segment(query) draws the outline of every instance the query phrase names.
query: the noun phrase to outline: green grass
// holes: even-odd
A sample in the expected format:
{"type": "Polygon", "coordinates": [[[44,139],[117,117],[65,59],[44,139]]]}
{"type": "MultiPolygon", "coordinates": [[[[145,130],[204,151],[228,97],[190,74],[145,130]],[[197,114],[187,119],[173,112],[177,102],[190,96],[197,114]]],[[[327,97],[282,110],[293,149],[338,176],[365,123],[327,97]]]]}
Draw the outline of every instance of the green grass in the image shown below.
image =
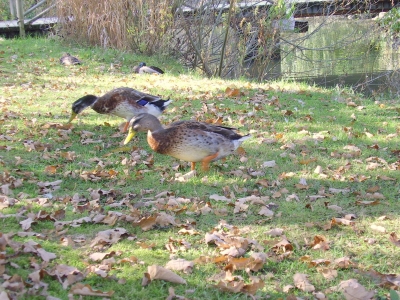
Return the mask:
{"type": "MultiPolygon", "coordinates": [[[[46,238],[12,236],[11,241],[22,243],[33,240],[58,257],[40,267],[51,274],[56,266],[62,264],[77,267],[85,276],[82,283],[105,292],[114,290],[114,299],[166,299],[171,285],[176,294],[192,299],[251,299],[247,294],[223,292],[214,286],[218,283],[207,280],[224,269],[224,264],[195,264],[192,275],[176,272],[187,281],[187,285],[179,285],[156,279],[146,287],[141,286],[143,275],[151,265],[165,266],[171,257],[195,260],[202,256],[219,257],[221,251],[215,246],[206,244],[205,237],[223,220],[239,229],[239,236],[257,241],[258,249],[248,249],[243,256],[248,257],[254,252],[265,252],[269,256],[261,270],[249,274],[263,279],[266,285],[254,294],[261,298],[278,299],[288,297],[282,288],[293,284],[294,273],[306,273],[315,289],[326,294],[329,299],[344,299],[341,292],[328,292],[329,288],[351,278],[357,279],[367,290],[376,290],[376,299],[388,299],[389,289],[361,271],[372,269],[385,274],[400,274],[398,260],[400,249],[390,242],[389,235],[393,231],[400,235],[399,226],[399,99],[368,99],[345,90],[329,90],[293,82],[269,82],[261,83],[203,78],[183,68],[175,61],[162,57],[139,57],[133,54],[64,44],[57,40],[29,38],[25,40],[0,40],[0,150],[0,185],[16,203],[0,210],[1,234],[23,232],[19,223],[43,211],[51,213],[64,208],[66,213],[63,222],[109,213],[145,217],[164,212],[174,217],[177,225],[157,226],[147,231],[124,219],[119,219],[114,225],[87,223],[76,226],[65,225],[57,230],[52,220],[37,220],[28,231],[40,233],[46,238]],[[253,137],[242,145],[246,154],[229,156],[227,160],[213,163],[208,174],[198,170],[197,176],[183,182],[174,181],[176,173],[185,173],[191,170],[188,163],[155,153],[148,146],[144,135],[140,135],[125,148],[121,148],[124,137],[117,128],[123,119],[97,114],[89,108],[81,114],[70,129],[59,127],[68,121],[72,102],[85,94],[100,95],[119,86],[126,86],[174,100],[161,119],[164,124],[181,119],[197,119],[201,121],[222,117],[225,125],[237,127],[242,134],[251,133],[253,137]],[[337,269],[338,276],[329,282],[314,268],[299,259],[306,255],[314,259],[324,258],[332,261],[347,255],[354,264],[348,269],[337,269]],[[86,271],[88,267],[100,263],[89,261],[90,253],[111,251],[118,252],[106,278],[86,271]],[[259,216],[261,205],[248,203],[248,207],[234,214],[235,200],[252,195],[263,197],[266,204],[273,202],[274,217],[259,216]],[[98,232],[113,228],[125,228],[130,235],[110,246],[90,245],[98,232]],[[283,238],[266,235],[269,229],[282,228],[294,251],[284,259],[276,255],[273,246],[283,238]],[[166,70],[164,76],[141,76],[132,73],[132,68],[139,60],[166,70]],[[353,226],[338,225],[327,231],[321,228],[333,218],[340,218],[349,213],[357,215],[353,226]],[[63,67],[58,61],[63,52],[69,52],[85,62],[81,66],[63,67]],[[309,245],[316,235],[324,235],[329,242],[329,251],[313,250],[309,245]],[[164,247],[171,239],[188,241],[192,247],[179,249],[173,255],[164,247]],[[84,179],[84,175],[95,170],[112,171],[115,175],[92,181],[84,179]],[[376,186],[382,198],[375,206],[357,205],[356,201],[372,201],[373,194],[367,190],[376,186]],[[199,235],[180,235],[181,224],[192,224],[199,235]],[[62,180],[58,188],[39,188],[38,182],[51,182],[62,180]],[[177,206],[169,206],[154,196],[167,191],[165,202],[178,200],[177,206]],[[241,90],[240,97],[230,97],[225,91],[227,87],[235,87],[241,90]],[[59,240],[64,237],[83,240],[64,247],[59,240]],[[101,194],[98,202],[91,202],[89,210],[83,208],[97,191],[101,194]],[[135,256],[141,263],[118,263],[119,259],[135,256]],[[229,202],[210,200],[212,194],[230,197],[229,202]],[[386,234],[371,229],[370,224],[385,226],[386,234]],[[263,167],[264,162],[274,160],[277,164],[274,168],[263,167]],[[143,249],[136,242],[154,244],[151,249],[143,249]],[[331,188],[350,190],[345,194],[331,192],[331,188]],[[342,207],[342,212],[328,209],[327,204],[342,207]],[[356,146],[359,154],[350,153],[346,146],[356,146]],[[306,180],[307,189],[297,186],[301,179],[306,180]],[[129,205],[112,206],[124,199],[129,205]],[[53,175],[45,171],[50,165],[55,171],[53,175]],[[316,166],[322,166],[322,174],[315,173],[316,166]],[[368,244],[367,238],[374,238],[376,243],[368,244]],[[27,146],[33,143],[36,149],[32,150],[27,146]],[[309,197],[323,194],[326,198],[309,197]],[[268,187],[259,183],[267,180],[268,187]],[[72,153],[70,161],[66,152],[72,153]],[[46,203],[40,198],[50,198],[46,203]],[[377,220],[385,214],[388,218],[377,220]]],[[[25,281],[34,270],[31,257],[40,265],[42,259],[35,255],[15,252],[8,245],[4,250],[9,256],[3,273],[9,276],[17,274],[25,281]]],[[[42,280],[49,285],[46,293],[67,300],[70,287],[64,289],[54,276],[46,275],[42,280]]],[[[41,288],[26,294],[6,291],[20,299],[42,299],[41,288]]],[[[250,284],[250,275],[239,269],[233,273],[250,284]]],[[[289,293],[304,298],[312,294],[293,288],[289,293]]],[[[7,282],[4,275],[0,282],[7,282]]]]}

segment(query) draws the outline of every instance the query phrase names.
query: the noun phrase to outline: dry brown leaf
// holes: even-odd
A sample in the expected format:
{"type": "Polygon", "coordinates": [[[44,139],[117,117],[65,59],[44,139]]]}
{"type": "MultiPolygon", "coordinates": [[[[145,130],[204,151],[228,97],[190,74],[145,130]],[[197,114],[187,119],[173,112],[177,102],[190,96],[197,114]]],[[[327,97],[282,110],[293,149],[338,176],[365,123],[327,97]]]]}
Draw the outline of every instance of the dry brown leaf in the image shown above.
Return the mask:
{"type": "Polygon", "coordinates": [[[186,282],[183,278],[171,271],[167,269],[157,265],[153,265],[148,267],[148,272],[147,272],[149,275],[151,280],[153,280],[157,279],[180,284],[186,284],[186,282]]]}
{"type": "Polygon", "coordinates": [[[334,219],[337,225],[338,224],[343,225],[352,226],[356,223],[355,222],[347,219],[345,218],[334,218],[334,219]]]}
{"type": "Polygon", "coordinates": [[[32,224],[36,223],[33,219],[29,217],[29,218],[23,221],[19,222],[19,224],[21,224],[22,229],[25,230],[29,230],[32,224]]]}
{"type": "Polygon", "coordinates": [[[337,277],[338,273],[337,270],[336,270],[329,268],[323,267],[319,267],[318,266],[317,271],[323,275],[325,279],[329,281],[333,280],[337,277]]]}
{"type": "Polygon", "coordinates": [[[270,184],[268,180],[264,179],[261,179],[259,180],[255,183],[264,187],[268,187],[266,188],[270,187],[270,184]]]}
{"type": "Polygon", "coordinates": [[[279,236],[283,235],[284,231],[283,229],[279,228],[275,228],[273,229],[272,229],[265,233],[268,235],[273,236],[279,236]]]}
{"type": "Polygon", "coordinates": [[[70,293],[78,295],[88,296],[92,296],[111,297],[114,293],[114,291],[103,292],[96,290],[92,289],[92,287],[88,285],[80,284],[82,283],[78,283],[71,287],[70,292],[70,293]]]}
{"type": "Polygon", "coordinates": [[[247,294],[254,295],[257,291],[265,286],[265,283],[261,278],[252,276],[251,279],[251,284],[247,284],[242,288],[242,292],[247,294]]]}
{"type": "Polygon", "coordinates": [[[171,225],[176,225],[175,219],[174,216],[168,214],[164,212],[160,212],[157,217],[156,219],[156,223],[161,226],[163,227],[171,225]]]}
{"type": "Polygon", "coordinates": [[[281,237],[283,238],[282,241],[281,241],[273,246],[272,249],[275,253],[282,253],[291,252],[293,251],[293,247],[289,241],[287,240],[285,236],[281,237]]]}
{"type": "Polygon", "coordinates": [[[330,209],[335,210],[333,211],[339,212],[339,213],[343,211],[343,208],[339,206],[335,205],[328,205],[327,208],[330,209]]]}
{"type": "Polygon", "coordinates": [[[263,216],[272,217],[274,214],[275,213],[267,208],[269,207],[263,206],[259,212],[258,213],[258,214],[263,216]]]}
{"type": "Polygon", "coordinates": [[[142,286],[144,287],[151,283],[151,281],[150,274],[148,273],[144,273],[144,275],[142,279],[142,286]]]}
{"type": "Polygon", "coordinates": [[[369,227],[373,230],[381,233],[386,233],[386,229],[382,226],[377,225],[373,224],[369,227]]]}
{"type": "Polygon", "coordinates": [[[378,191],[379,189],[380,191],[380,187],[378,186],[373,186],[369,188],[365,191],[368,193],[374,193],[378,191]]]}
{"type": "Polygon", "coordinates": [[[156,223],[157,215],[152,216],[146,217],[145,217],[138,221],[139,222],[134,222],[133,225],[138,226],[139,226],[145,231],[150,230],[156,223]]]}
{"type": "Polygon", "coordinates": [[[136,242],[136,243],[140,248],[145,249],[151,249],[155,247],[157,245],[154,243],[148,243],[140,241],[136,242]]]}
{"type": "Polygon", "coordinates": [[[308,263],[309,267],[315,267],[321,265],[328,265],[332,262],[330,260],[324,259],[318,259],[314,260],[310,260],[308,263]]]}
{"type": "Polygon", "coordinates": [[[371,206],[380,204],[380,201],[376,200],[372,201],[359,201],[361,200],[355,202],[357,206],[358,205],[371,206]]]}
{"type": "Polygon", "coordinates": [[[240,96],[240,91],[239,89],[235,87],[233,88],[227,87],[225,91],[225,94],[229,97],[235,97],[240,96]]]}
{"type": "Polygon", "coordinates": [[[285,285],[282,289],[282,291],[285,293],[289,293],[292,289],[296,288],[292,285],[285,285]]]}
{"type": "Polygon", "coordinates": [[[351,261],[349,257],[343,257],[335,260],[334,263],[336,267],[336,268],[345,269],[350,268],[348,267],[355,265],[351,261]]]}
{"type": "Polygon", "coordinates": [[[165,267],[167,269],[178,271],[182,271],[187,274],[193,273],[192,272],[194,266],[194,262],[192,261],[188,261],[184,259],[175,259],[177,260],[172,260],[167,263],[165,267]]]}
{"type": "Polygon", "coordinates": [[[326,238],[327,237],[325,237],[321,235],[316,235],[315,237],[314,235],[314,240],[311,244],[312,249],[318,250],[316,249],[324,250],[328,250],[329,248],[329,244],[326,238]]]}
{"type": "Polygon", "coordinates": [[[241,292],[244,286],[245,285],[243,281],[233,281],[229,282],[219,281],[217,285],[213,285],[216,287],[226,292],[237,293],[241,292]]]}
{"type": "Polygon", "coordinates": [[[46,166],[44,170],[45,173],[50,174],[55,174],[57,171],[58,166],[54,166],[50,165],[52,166],[46,166]]]}
{"type": "Polygon", "coordinates": [[[253,260],[252,258],[238,257],[239,258],[233,257],[231,258],[229,258],[229,264],[223,269],[228,270],[245,270],[253,260]]]}
{"type": "Polygon", "coordinates": [[[348,279],[350,280],[343,281],[339,283],[339,285],[335,288],[339,291],[343,291],[342,292],[346,300],[359,300],[361,299],[366,300],[370,299],[374,296],[375,292],[373,291],[368,291],[355,279],[348,279]]]}
{"type": "Polygon", "coordinates": [[[395,246],[400,247],[400,239],[398,239],[397,234],[395,232],[391,232],[389,238],[390,242],[394,244],[395,246]]]}
{"type": "Polygon", "coordinates": [[[228,198],[224,196],[216,195],[218,194],[212,194],[214,195],[210,195],[209,198],[209,199],[217,201],[225,201],[229,202],[232,201],[228,198]]]}
{"type": "Polygon", "coordinates": [[[293,277],[294,283],[297,288],[306,292],[312,292],[316,289],[315,288],[308,280],[308,275],[299,273],[296,273],[293,277]]]}
{"type": "Polygon", "coordinates": [[[90,259],[94,261],[100,261],[106,258],[113,257],[111,256],[115,255],[115,251],[112,251],[108,253],[98,253],[100,252],[92,253],[89,257],[90,259]]]}
{"type": "Polygon", "coordinates": [[[57,258],[56,254],[49,252],[46,251],[42,248],[37,248],[37,252],[43,260],[47,262],[53,259],[57,258]]]}

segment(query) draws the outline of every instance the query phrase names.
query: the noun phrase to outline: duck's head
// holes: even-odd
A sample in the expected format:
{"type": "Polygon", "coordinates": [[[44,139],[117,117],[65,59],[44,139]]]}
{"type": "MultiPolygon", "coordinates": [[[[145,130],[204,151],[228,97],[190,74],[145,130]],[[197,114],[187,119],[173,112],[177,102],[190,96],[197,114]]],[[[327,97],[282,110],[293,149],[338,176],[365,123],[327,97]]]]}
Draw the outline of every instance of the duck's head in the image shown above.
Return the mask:
{"type": "Polygon", "coordinates": [[[141,132],[154,131],[159,129],[163,129],[163,128],[158,118],[150,114],[144,113],[143,113],[131,119],[129,125],[129,129],[128,134],[124,142],[124,145],[128,143],[133,139],[137,132],[141,132]]]}
{"type": "Polygon", "coordinates": [[[83,97],[82,97],[75,101],[72,105],[72,112],[70,118],[68,122],[69,123],[80,113],[86,108],[94,103],[95,103],[98,98],[97,96],[91,95],[87,95],[83,97]]]}
{"type": "Polygon", "coordinates": [[[146,63],[145,62],[141,62],[137,65],[140,67],[142,67],[146,66],[146,63]]]}

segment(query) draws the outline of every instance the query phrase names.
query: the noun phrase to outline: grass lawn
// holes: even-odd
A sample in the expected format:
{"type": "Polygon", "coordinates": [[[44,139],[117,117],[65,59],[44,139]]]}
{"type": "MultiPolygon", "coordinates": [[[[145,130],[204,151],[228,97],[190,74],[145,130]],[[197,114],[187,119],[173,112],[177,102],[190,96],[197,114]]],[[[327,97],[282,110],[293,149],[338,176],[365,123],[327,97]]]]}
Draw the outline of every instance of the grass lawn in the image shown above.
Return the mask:
{"type": "Polygon", "coordinates": [[[366,98],[342,89],[329,90],[297,83],[233,81],[203,78],[165,57],[139,57],[129,53],[61,44],[58,40],[29,38],[25,40],[0,40],[0,299],[68,299],[72,298],[157,299],[399,299],[400,257],[400,151],[399,98],[366,98]],[[252,135],[235,154],[211,164],[209,172],[203,172],[198,165],[195,176],[190,176],[190,164],[152,151],[146,141],[146,134],[140,134],[127,145],[122,145],[126,134],[119,132],[124,119],[98,114],[89,108],[68,125],[72,102],[86,94],[101,95],[114,88],[125,86],[174,100],[159,119],[166,125],[177,120],[221,121],[224,125],[238,128],[239,133],[252,135]],[[133,74],[132,67],[140,61],[163,68],[166,72],[163,76],[133,74]],[[63,66],[58,63],[64,51],[82,59],[83,65],[63,66]]]}

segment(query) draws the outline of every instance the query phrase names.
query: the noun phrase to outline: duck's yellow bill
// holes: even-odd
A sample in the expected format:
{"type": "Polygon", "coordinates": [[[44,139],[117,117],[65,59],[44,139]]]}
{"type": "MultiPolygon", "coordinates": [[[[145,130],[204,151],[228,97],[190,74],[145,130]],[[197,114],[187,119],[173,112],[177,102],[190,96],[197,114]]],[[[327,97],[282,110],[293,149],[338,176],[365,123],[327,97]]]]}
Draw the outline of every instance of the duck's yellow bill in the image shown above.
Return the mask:
{"type": "Polygon", "coordinates": [[[124,142],[124,146],[125,145],[130,142],[135,135],[137,133],[131,128],[129,128],[128,134],[124,142]]]}
{"type": "Polygon", "coordinates": [[[76,118],[77,114],[74,112],[72,112],[70,118],[68,122],[69,123],[74,119],[76,118]]]}

